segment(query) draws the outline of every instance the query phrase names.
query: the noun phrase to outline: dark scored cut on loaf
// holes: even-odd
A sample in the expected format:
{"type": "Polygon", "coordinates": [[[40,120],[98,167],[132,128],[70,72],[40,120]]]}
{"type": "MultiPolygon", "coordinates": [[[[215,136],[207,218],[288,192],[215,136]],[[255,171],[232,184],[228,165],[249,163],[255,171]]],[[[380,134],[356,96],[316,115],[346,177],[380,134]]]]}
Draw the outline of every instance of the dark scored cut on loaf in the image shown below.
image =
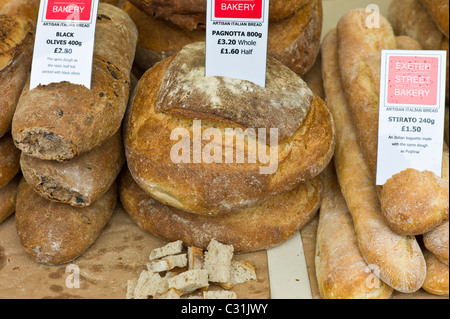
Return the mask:
{"type": "MultiPolygon", "coordinates": [[[[309,89],[300,77],[273,58],[268,59],[267,87],[263,89],[250,82],[235,79],[215,77],[204,78],[204,65],[200,62],[204,57],[205,43],[195,43],[185,47],[180,53],[157,64],[143,75],[134,92],[124,123],[124,141],[128,167],[137,183],[148,193],[163,203],[194,213],[204,215],[218,215],[234,212],[257,204],[277,194],[288,191],[320,174],[332,158],[334,151],[334,122],[324,102],[309,89]],[[233,162],[194,163],[177,163],[172,161],[170,152],[179,140],[171,140],[171,134],[178,129],[184,129],[193,137],[194,120],[201,120],[202,135],[208,129],[214,129],[223,137],[227,129],[244,130],[258,124],[263,128],[274,128],[279,130],[278,153],[274,152],[278,165],[274,174],[261,174],[261,167],[268,167],[261,161],[250,162],[247,157],[243,163],[233,162]],[[252,91],[258,92],[257,101],[245,102],[246,94],[253,98],[252,91]],[[202,87],[207,79],[207,87],[202,87]],[[163,105],[156,102],[164,100],[163,105]],[[184,64],[188,60],[192,65],[184,64]],[[224,86],[220,91],[218,85],[224,86]],[[253,115],[246,118],[247,113],[253,115]]],[[[257,127],[253,127],[256,135],[248,134],[248,141],[254,141],[258,149],[270,145],[258,133],[257,127]]],[[[222,157],[226,155],[227,148],[231,148],[236,155],[238,151],[248,152],[248,145],[226,145],[222,143],[222,157]]],[[[202,140],[202,149],[210,143],[206,140],[202,140]]]]}

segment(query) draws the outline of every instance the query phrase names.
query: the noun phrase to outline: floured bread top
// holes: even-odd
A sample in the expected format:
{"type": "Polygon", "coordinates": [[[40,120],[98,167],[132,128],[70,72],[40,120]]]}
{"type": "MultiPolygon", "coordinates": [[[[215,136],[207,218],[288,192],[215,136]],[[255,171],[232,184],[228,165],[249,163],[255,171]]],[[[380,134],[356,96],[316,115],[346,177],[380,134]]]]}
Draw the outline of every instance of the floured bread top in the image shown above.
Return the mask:
{"type": "Polygon", "coordinates": [[[266,85],[265,89],[249,81],[224,77],[205,77],[205,42],[198,42],[184,47],[171,63],[165,73],[156,100],[155,112],[165,112],[181,118],[204,119],[213,120],[221,122],[232,122],[244,128],[266,128],[267,132],[272,128],[278,128],[279,140],[283,141],[291,137],[297,130],[303,122],[309,110],[313,94],[305,82],[296,74],[281,63],[269,57],[267,61],[266,85]]]}
{"type": "Polygon", "coordinates": [[[18,16],[12,16],[0,15],[0,70],[7,66],[13,58],[16,53],[17,48],[24,40],[28,35],[31,30],[31,25],[26,17],[18,16]]]}

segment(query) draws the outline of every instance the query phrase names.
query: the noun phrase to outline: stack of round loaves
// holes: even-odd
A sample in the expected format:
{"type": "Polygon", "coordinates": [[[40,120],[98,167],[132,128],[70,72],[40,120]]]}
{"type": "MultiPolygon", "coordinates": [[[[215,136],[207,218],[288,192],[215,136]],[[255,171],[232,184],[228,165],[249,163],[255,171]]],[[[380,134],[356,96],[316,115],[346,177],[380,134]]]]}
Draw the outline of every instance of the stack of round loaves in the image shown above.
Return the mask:
{"type": "Polygon", "coordinates": [[[20,151],[15,147],[10,133],[12,120],[20,94],[25,84],[31,67],[34,33],[34,23],[37,13],[39,0],[5,1],[1,0],[0,5],[0,85],[1,89],[0,98],[0,224],[15,212],[17,187],[21,177],[19,161],[20,151]]]}
{"type": "MultiPolygon", "coordinates": [[[[145,71],[156,63],[172,55],[188,44],[205,40],[206,8],[206,0],[130,0],[122,7],[131,17],[136,24],[140,35],[136,52],[136,64],[145,71]]],[[[269,32],[268,53],[286,65],[299,75],[305,74],[312,66],[317,56],[320,45],[320,39],[322,28],[322,0],[271,0],[269,11],[269,32]]]]}
{"type": "Polygon", "coordinates": [[[330,161],[334,152],[334,122],[323,100],[314,94],[302,79],[284,64],[269,56],[267,62],[267,86],[263,88],[250,82],[237,79],[204,76],[205,42],[197,42],[186,46],[178,53],[156,64],[145,73],[138,83],[131,99],[124,123],[124,140],[128,169],[121,174],[119,192],[123,206],[140,227],[170,241],[182,239],[185,244],[205,248],[213,238],[234,247],[235,251],[244,252],[270,248],[287,240],[313,217],[320,206],[322,195],[322,185],[320,174],[330,161]]]}
{"type": "Polygon", "coordinates": [[[21,243],[32,260],[47,264],[58,264],[67,262],[81,255],[96,239],[112,215],[117,201],[117,186],[115,181],[125,161],[121,127],[130,92],[130,75],[137,39],[137,28],[125,12],[113,5],[101,3],[98,10],[94,52],[91,89],[67,82],[44,84],[30,90],[27,81],[20,96],[12,121],[12,139],[18,150],[23,177],[18,186],[16,208],[16,226],[21,243]]]}

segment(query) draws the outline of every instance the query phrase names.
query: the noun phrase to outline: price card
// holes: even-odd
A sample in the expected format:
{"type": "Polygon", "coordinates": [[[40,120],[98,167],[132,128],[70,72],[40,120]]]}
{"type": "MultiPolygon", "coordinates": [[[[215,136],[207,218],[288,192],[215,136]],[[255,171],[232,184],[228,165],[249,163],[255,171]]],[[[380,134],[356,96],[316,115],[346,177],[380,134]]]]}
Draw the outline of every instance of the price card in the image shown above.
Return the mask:
{"type": "Polygon", "coordinates": [[[378,149],[377,176],[377,185],[382,185],[393,175],[408,168],[413,168],[420,171],[429,170],[441,177],[442,163],[443,139],[445,107],[446,55],[446,51],[435,51],[383,50],[381,64],[378,149]]]}
{"type": "Polygon", "coordinates": [[[251,81],[265,88],[268,30],[269,0],[208,0],[207,5],[207,26],[206,49],[206,76],[224,76],[251,81]]]}
{"type": "Polygon", "coordinates": [[[91,83],[92,63],[97,15],[99,0],[41,0],[40,9],[37,23],[30,83],[30,89],[54,82],[68,81],[74,84],[83,85],[90,89],[91,83]]]}

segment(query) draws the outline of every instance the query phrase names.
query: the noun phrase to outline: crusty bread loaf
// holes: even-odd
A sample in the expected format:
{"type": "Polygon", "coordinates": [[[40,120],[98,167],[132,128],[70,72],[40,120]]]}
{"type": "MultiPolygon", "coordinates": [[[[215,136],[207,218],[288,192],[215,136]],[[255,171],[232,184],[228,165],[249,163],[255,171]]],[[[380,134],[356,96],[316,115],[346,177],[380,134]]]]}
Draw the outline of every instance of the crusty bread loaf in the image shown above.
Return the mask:
{"type": "Polygon", "coordinates": [[[137,38],[137,31],[135,25],[126,13],[113,5],[101,3],[99,7],[97,22],[96,42],[94,50],[91,91],[82,85],[77,85],[67,82],[54,83],[39,86],[33,90],[25,89],[20,98],[12,123],[12,133],[16,146],[27,155],[47,160],[65,161],[101,145],[119,130],[128,102],[130,83],[130,74],[137,38]]]}
{"type": "Polygon", "coordinates": [[[420,171],[413,169],[407,169],[392,176],[383,186],[379,191],[380,199],[384,218],[390,227],[399,234],[419,235],[430,231],[443,223],[449,219],[449,153],[446,144],[442,161],[442,177],[438,176],[432,172],[428,171],[420,171]]]}
{"type": "Polygon", "coordinates": [[[119,178],[119,194],[123,206],[138,226],[152,233],[169,241],[183,240],[186,246],[195,246],[202,249],[206,249],[211,240],[215,239],[224,244],[233,245],[235,252],[240,253],[272,248],[286,241],[314,217],[318,210],[322,199],[322,185],[319,177],[309,182],[304,183],[292,191],[277,196],[261,204],[230,215],[213,217],[202,216],[185,212],[165,205],[155,200],[140,188],[134,180],[128,170],[124,169],[119,178]]]}
{"type": "Polygon", "coordinates": [[[426,260],[427,270],[427,274],[424,282],[422,288],[429,293],[435,295],[445,296],[449,296],[449,266],[440,261],[436,256],[429,251],[425,249],[424,254],[426,260]]]}
{"type": "Polygon", "coordinates": [[[341,192],[335,172],[334,165],[330,164],[324,172],[324,196],[320,210],[319,221],[317,232],[315,259],[316,276],[321,296],[325,299],[386,299],[391,296],[393,289],[380,280],[372,271],[365,261],[359,249],[358,241],[353,224],[352,218],[341,192]]]}
{"type": "Polygon", "coordinates": [[[425,247],[431,252],[442,262],[448,265],[449,263],[449,220],[443,224],[437,227],[431,231],[423,235],[423,239],[425,247]]]}
{"type": "Polygon", "coordinates": [[[4,221],[15,212],[16,206],[17,191],[19,183],[22,177],[20,174],[17,174],[15,178],[14,178],[5,186],[0,189],[0,225],[4,221]]]}
{"type": "Polygon", "coordinates": [[[416,291],[422,286],[426,273],[425,259],[415,237],[411,236],[400,235],[391,230],[383,218],[376,188],[369,168],[365,160],[357,139],[356,131],[344,93],[344,88],[338,66],[338,42],[336,30],[332,30],[326,36],[322,44],[322,66],[327,103],[334,117],[336,128],[336,148],[334,158],[334,162],[341,190],[353,219],[355,229],[361,253],[367,264],[377,271],[380,279],[396,290],[403,292],[411,292],[416,291]]]}
{"type": "Polygon", "coordinates": [[[395,40],[396,38],[397,49],[402,50],[421,50],[423,49],[420,43],[416,40],[408,36],[402,35],[400,36],[396,36],[395,40]]]}
{"type": "MultiPolygon", "coordinates": [[[[332,118],[324,102],[312,93],[303,80],[288,68],[272,58],[268,58],[267,87],[263,88],[251,82],[228,78],[204,76],[204,43],[196,43],[187,46],[178,54],[156,65],[141,78],[131,102],[124,124],[124,140],[128,166],[135,180],[144,190],[163,203],[197,214],[216,215],[232,212],[255,205],[275,195],[292,189],[304,181],[312,179],[324,169],[331,159],[334,149],[334,128],[332,118]],[[202,135],[209,127],[216,134],[226,135],[225,129],[231,129],[235,132],[249,128],[262,132],[258,137],[248,133],[248,143],[222,143],[220,159],[210,164],[200,159],[200,163],[195,163],[190,156],[184,163],[175,163],[171,158],[171,153],[177,144],[172,135],[181,129],[192,136],[194,129],[194,120],[201,121],[202,135]],[[250,143],[257,142],[257,149],[265,148],[269,140],[262,135],[269,132],[271,128],[278,130],[278,152],[273,148],[273,162],[279,162],[278,168],[264,164],[258,158],[253,162],[246,157],[242,163],[237,160],[226,163],[222,154],[243,152],[251,155],[250,143]],[[264,167],[276,170],[273,174],[260,171],[264,167]]],[[[210,143],[203,139],[201,149],[210,143]]]]}
{"type": "Polygon", "coordinates": [[[139,9],[128,1],[122,9],[128,13],[136,25],[138,30],[139,35],[137,43],[135,61],[138,66],[144,70],[146,70],[153,66],[154,64],[171,56],[180,50],[186,45],[191,43],[205,40],[205,30],[199,29],[191,31],[180,28],[164,20],[159,20],[139,9]]]}
{"type": "Polygon", "coordinates": [[[388,10],[388,18],[396,35],[405,35],[417,40],[425,50],[439,50],[442,42],[443,36],[442,32],[438,28],[420,1],[421,0],[393,0],[388,10]]]}
{"type": "Polygon", "coordinates": [[[449,0],[420,0],[441,32],[449,39],[449,0]]]}
{"type": "Polygon", "coordinates": [[[305,74],[311,67],[314,63],[319,51],[322,28],[323,11],[321,0],[309,0],[302,8],[295,13],[292,17],[278,21],[269,25],[268,47],[268,54],[274,57],[286,65],[299,75],[305,74]]]}
{"type": "Polygon", "coordinates": [[[31,189],[24,179],[21,179],[18,190],[16,208],[16,227],[20,241],[26,252],[32,260],[43,264],[54,265],[68,262],[82,255],[95,241],[109,220],[115,208],[117,200],[117,187],[115,182],[103,196],[90,206],[81,208],[75,207],[65,204],[53,202],[43,198],[31,189]]]}
{"type": "Polygon", "coordinates": [[[10,133],[6,133],[3,137],[0,137],[0,189],[7,185],[16,175],[20,169],[20,151],[15,147],[10,133]]]}
{"type": "Polygon", "coordinates": [[[73,206],[82,207],[89,206],[99,198],[108,190],[115,180],[125,162],[125,158],[121,130],[120,130],[109,139],[102,145],[69,161],[64,163],[53,161],[43,160],[22,154],[20,160],[20,164],[23,175],[30,187],[44,197],[50,200],[68,204],[73,206]]]}
{"type": "Polygon", "coordinates": [[[28,76],[31,66],[33,48],[34,30],[31,20],[24,16],[16,16],[0,15],[0,86],[1,90],[0,99],[0,137],[11,129],[11,123],[19,98],[28,76]]]}
{"type": "MultiPolygon", "coordinates": [[[[169,21],[177,26],[191,31],[197,29],[205,28],[207,4],[207,0],[130,0],[130,2],[137,6],[141,10],[145,12],[149,15],[161,20],[169,21]]],[[[269,19],[271,22],[281,20],[292,15],[304,6],[309,0],[271,0],[269,4],[269,19]]]]}
{"type": "Polygon", "coordinates": [[[22,15],[26,17],[35,23],[37,19],[39,8],[40,0],[0,0],[0,15],[4,14],[5,15],[22,15]]]}

